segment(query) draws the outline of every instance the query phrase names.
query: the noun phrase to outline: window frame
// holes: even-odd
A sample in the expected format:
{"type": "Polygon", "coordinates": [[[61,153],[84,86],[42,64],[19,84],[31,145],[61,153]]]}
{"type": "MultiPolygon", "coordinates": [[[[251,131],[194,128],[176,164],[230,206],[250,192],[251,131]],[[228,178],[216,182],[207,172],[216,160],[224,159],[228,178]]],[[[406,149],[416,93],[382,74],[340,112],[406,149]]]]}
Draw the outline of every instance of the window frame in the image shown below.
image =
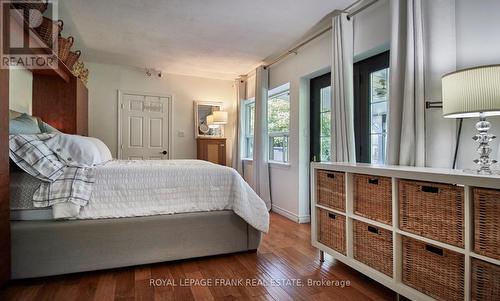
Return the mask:
{"type": "Polygon", "coordinates": [[[272,99],[276,99],[280,96],[287,94],[288,96],[288,111],[289,115],[288,122],[288,130],[279,132],[268,132],[268,159],[270,163],[285,164],[289,164],[289,159],[290,141],[289,136],[291,121],[291,113],[290,90],[290,85],[291,84],[287,83],[269,91],[268,95],[267,108],[267,126],[269,126],[269,104],[272,99]],[[273,139],[279,137],[283,137],[285,140],[285,146],[283,147],[287,150],[283,152],[283,161],[275,160],[273,154],[274,154],[272,145],[273,139]]]}
{"type": "MultiPolygon", "coordinates": [[[[242,101],[241,112],[240,116],[242,116],[241,121],[242,119],[243,135],[243,139],[241,139],[242,143],[241,152],[241,156],[242,160],[253,160],[253,145],[254,135],[251,135],[250,126],[252,123],[250,120],[251,116],[249,108],[253,106],[254,114],[254,120],[255,118],[255,98],[250,98],[242,101]],[[252,141],[252,145],[251,154],[249,149],[250,145],[249,141],[252,141]]],[[[255,126],[255,119],[254,124],[255,126]]]]}

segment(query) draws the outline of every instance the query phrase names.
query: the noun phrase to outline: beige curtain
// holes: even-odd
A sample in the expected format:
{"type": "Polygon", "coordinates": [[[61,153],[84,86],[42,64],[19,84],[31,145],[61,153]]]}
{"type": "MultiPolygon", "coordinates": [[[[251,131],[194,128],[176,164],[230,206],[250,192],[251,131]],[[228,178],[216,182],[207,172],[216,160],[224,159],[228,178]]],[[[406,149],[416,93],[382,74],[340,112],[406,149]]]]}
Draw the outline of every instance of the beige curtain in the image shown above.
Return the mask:
{"type": "Polygon", "coordinates": [[[256,69],[255,94],[255,105],[254,138],[253,161],[253,170],[254,190],[264,201],[268,209],[271,210],[270,178],[269,176],[268,149],[269,140],[268,136],[267,119],[267,111],[269,71],[265,66],[261,66],[256,69]]]}
{"type": "Polygon", "coordinates": [[[391,0],[390,4],[392,23],[390,57],[390,91],[387,151],[387,163],[392,165],[425,166],[425,116],[424,81],[424,52],[423,33],[422,0],[409,0],[405,1],[391,0]]]}
{"type": "Polygon", "coordinates": [[[241,114],[241,102],[245,99],[246,95],[246,82],[244,78],[237,78],[234,83],[234,91],[235,97],[234,101],[235,113],[236,118],[233,124],[233,134],[232,157],[232,167],[238,171],[243,176],[243,170],[241,156],[241,139],[244,135],[241,123],[240,112],[241,114]]]}
{"type": "Polygon", "coordinates": [[[353,106],[354,108],[353,91],[353,21],[349,20],[346,13],[337,13],[332,20],[332,84],[332,94],[331,151],[331,161],[356,163],[354,123],[353,106]]]}

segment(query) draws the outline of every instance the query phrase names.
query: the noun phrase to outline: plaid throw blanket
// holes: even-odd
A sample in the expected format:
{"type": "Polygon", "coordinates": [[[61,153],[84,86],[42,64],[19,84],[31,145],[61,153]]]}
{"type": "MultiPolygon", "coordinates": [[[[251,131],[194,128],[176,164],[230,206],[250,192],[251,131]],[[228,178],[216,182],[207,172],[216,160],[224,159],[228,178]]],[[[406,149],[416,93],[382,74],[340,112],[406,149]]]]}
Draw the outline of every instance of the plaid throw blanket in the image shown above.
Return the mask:
{"type": "Polygon", "coordinates": [[[68,166],[44,143],[55,136],[57,134],[39,134],[37,135],[13,135],[9,137],[9,156],[18,166],[29,174],[39,179],[43,182],[33,196],[34,207],[47,207],[57,203],[71,202],[77,205],[85,206],[90,198],[94,181],[93,169],[91,168],[76,166],[68,166]]]}

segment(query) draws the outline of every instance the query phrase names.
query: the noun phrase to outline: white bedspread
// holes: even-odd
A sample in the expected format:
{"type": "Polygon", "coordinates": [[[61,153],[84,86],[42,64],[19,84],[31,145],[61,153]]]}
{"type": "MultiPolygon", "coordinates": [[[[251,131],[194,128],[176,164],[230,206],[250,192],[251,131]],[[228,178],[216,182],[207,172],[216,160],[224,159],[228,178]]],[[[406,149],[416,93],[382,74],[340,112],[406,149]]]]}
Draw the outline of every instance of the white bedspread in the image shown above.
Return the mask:
{"type": "Polygon", "coordinates": [[[53,208],[54,218],[63,218],[90,219],[129,217],[194,212],[224,210],[232,210],[256,229],[267,233],[269,225],[269,216],[265,203],[242,178],[234,169],[198,160],[140,161],[122,161],[118,160],[109,162],[103,166],[94,168],[95,183],[93,186],[91,198],[86,206],[82,206],[77,216],[68,208],[68,204],[55,204],[53,208]]]}

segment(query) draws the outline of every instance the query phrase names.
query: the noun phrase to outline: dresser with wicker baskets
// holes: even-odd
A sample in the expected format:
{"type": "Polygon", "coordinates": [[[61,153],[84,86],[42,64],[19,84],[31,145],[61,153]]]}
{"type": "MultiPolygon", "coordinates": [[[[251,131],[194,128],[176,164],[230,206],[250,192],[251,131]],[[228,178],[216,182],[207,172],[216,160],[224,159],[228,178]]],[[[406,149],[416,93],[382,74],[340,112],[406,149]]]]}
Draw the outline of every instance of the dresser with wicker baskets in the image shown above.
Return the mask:
{"type": "Polygon", "coordinates": [[[455,170],[393,166],[372,166],[368,164],[328,163],[312,163],[311,169],[312,221],[312,242],[313,246],[388,287],[397,293],[413,300],[500,300],[500,176],[475,175],[455,170]]]}

